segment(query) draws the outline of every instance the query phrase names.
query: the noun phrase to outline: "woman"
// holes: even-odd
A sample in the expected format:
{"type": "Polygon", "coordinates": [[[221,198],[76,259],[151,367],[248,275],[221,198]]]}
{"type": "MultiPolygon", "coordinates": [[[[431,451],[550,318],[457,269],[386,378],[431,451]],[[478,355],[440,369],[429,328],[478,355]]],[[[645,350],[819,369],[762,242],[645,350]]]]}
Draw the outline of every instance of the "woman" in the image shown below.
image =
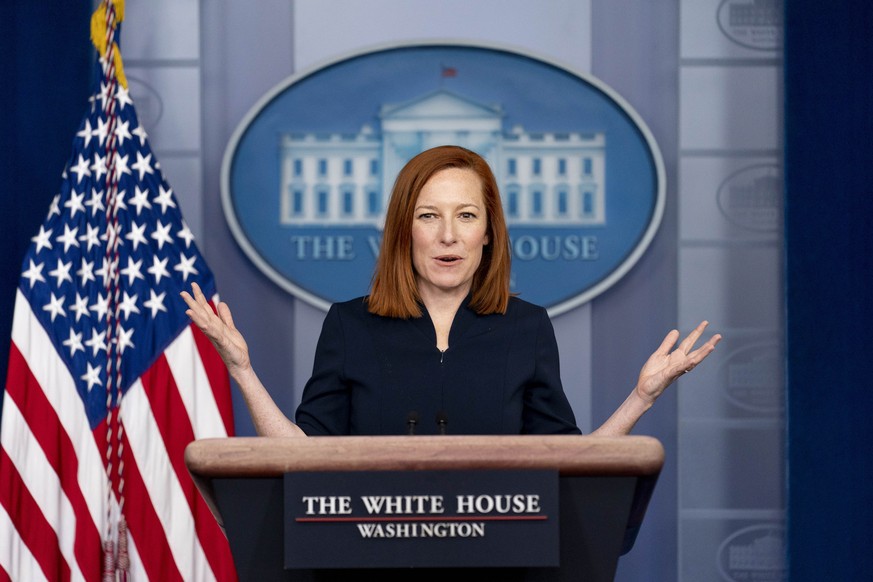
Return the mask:
{"type": "MultiPolygon", "coordinates": [[[[381,251],[369,296],[333,305],[326,317],[317,348],[312,378],[307,384],[293,424],[274,403],[252,368],[245,340],[234,325],[229,307],[222,302],[214,315],[197,284],[182,295],[189,308],[187,313],[213,342],[243,394],[260,436],[295,436],[341,434],[453,433],[458,434],[579,433],[573,414],[562,389],[554,331],[544,309],[512,296],[509,291],[510,247],[496,181],[487,163],[476,153],[453,145],[427,150],[412,159],[399,173],[388,207],[381,251]]],[[[703,322],[673,350],[680,333],[671,331],[643,367],[635,387],[613,415],[592,434],[626,435],[671,382],[700,363],[721,339],[720,334],[693,350],[708,322],[703,322]]]]}

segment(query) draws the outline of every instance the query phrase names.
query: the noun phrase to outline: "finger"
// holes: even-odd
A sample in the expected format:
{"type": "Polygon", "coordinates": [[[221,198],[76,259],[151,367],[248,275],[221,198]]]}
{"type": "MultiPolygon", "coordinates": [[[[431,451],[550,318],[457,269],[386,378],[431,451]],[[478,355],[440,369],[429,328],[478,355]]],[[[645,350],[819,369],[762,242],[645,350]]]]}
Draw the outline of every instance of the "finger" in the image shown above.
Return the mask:
{"type": "Polygon", "coordinates": [[[183,291],[179,294],[188,307],[185,313],[196,323],[200,326],[202,318],[202,308],[188,292],[183,291]]]}
{"type": "Polygon", "coordinates": [[[192,282],[192,288],[193,294],[198,303],[202,305],[209,304],[200,286],[196,282],[192,282]]]}
{"type": "Polygon", "coordinates": [[[232,330],[236,330],[234,323],[232,315],[229,306],[224,302],[220,302],[218,306],[218,313],[221,320],[232,330]]]}
{"type": "Polygon", "coordinates": [[[203,304],[199,302],[186,291],[181,291],[180,295],[185,302],[188,308],[186,312],[192,319],[198,322],[203,322],[207,318],[209,314],[205,313],[205,309],[203,304]]]}
{"type": "Polygon", "coordinates": [[[688,371],[700,363],[710,354],[714,351],[717,344],[721,341],[722,337],[720,334],[716,334],[700,347],[689,354],[686,361],[689,365],[688,371]]]}
{"type": "Polygon", "coordinates": [[[679,331],[674,329],[669,332],[665,337],[661,344],[655,352],[655,354],[662,355],[667,355],[671,350],[675,344],[679,336],[679,331]]]}
{"type": "Polygon", "coordinates": [[[186,291],[181,291],[180,296],[189,308],[193,309],[196,305],[194,298],[186,291]]]}
{"type": "Polygon", "coordinates": [[[709,322],[707,321],[703,321],[681,342],[679,347],[684,353],[688,354],[707,327],[709,322]]]}

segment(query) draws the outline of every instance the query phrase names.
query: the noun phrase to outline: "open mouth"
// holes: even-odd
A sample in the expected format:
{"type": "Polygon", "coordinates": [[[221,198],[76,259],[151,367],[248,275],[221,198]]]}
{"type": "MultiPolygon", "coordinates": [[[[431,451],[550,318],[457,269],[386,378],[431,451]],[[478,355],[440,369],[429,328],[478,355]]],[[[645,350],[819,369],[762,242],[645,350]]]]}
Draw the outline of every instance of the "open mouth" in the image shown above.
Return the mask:
{"type": "Polygon", "coordinates": [[[461,260],[461,258],[456,256],[439,256],[441,257],[436,257],[437,260],[441,262],[446,264],[450,264],[461,260]]]}

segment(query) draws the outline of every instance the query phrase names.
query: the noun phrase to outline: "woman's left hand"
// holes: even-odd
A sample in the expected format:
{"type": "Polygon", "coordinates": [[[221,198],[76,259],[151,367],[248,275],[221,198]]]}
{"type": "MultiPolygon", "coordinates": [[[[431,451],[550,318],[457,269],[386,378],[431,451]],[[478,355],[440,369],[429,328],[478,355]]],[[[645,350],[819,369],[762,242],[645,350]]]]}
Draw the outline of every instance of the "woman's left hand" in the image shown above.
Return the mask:
{"type": "Polygon", "coordinates": [[[721,334],[715,334],[705,343],[697,349],[693,349],[695,344],[701,336],[708,325],[708,321],[703,321],[682,341],[677,348],[673,349],[680,336],[679,330],[672,330],[665,338],[660,346],[649,358],[641,370],[636,389],[638,396],[650,404],[654,402],[672,382],[682,375],[689,372],[701,362],[710,354],[721,339],[721,334]]]}

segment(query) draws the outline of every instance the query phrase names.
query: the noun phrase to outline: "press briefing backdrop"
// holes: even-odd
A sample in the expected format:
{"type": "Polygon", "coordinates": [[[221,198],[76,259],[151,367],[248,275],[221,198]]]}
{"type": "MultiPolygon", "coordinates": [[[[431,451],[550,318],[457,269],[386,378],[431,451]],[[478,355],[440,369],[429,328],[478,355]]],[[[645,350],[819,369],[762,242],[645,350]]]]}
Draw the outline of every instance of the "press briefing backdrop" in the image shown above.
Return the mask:
{"type": "MultiPolygon", "coordinates": [[[[756,0],[529,0],[427,1],[260,0],[255,6],[226,0],[128,1],[122,48],[136,108],[186,217],[249,344],[259,373],[284,411],[292,415],[309,372],[323,312],[291,296],[258,270],[232,237],[220,204],[220,170],[225,150],[238,124],[266,93],[289,77],[323,62],[376,46],[445,39],[495,44],[556,61],[600,80],[630,103],[650,129],[662,153],[667,177],[666,208],[658,233],[638,263],[603,295],[555,318],[566,389],[584,431],[598,425],[625,396],[644,360],[672,326],[686,331],[703,317],[727,337],[713,357],[663,398],[635,431],[659,437],[667,449],[667,462],[634,551],[620,561],[618,580],[742,580],[754,573],[784,580],[783,387],[781,62],[782,15],[780,2],[756,0]]],[[[86,94],[91,72],[86,12],[65,6],[46,8],[3,4],[2,78],[15,80],[4,86],[0,132],[5,146],[0,164],[5,212],[3,216],[3,362],[8,351],[11,303],[23,253],[53,195],[86,94]]],[[[238,434],[251,434],[253,429],[240,399],[234,400],[238,434]]]]}

